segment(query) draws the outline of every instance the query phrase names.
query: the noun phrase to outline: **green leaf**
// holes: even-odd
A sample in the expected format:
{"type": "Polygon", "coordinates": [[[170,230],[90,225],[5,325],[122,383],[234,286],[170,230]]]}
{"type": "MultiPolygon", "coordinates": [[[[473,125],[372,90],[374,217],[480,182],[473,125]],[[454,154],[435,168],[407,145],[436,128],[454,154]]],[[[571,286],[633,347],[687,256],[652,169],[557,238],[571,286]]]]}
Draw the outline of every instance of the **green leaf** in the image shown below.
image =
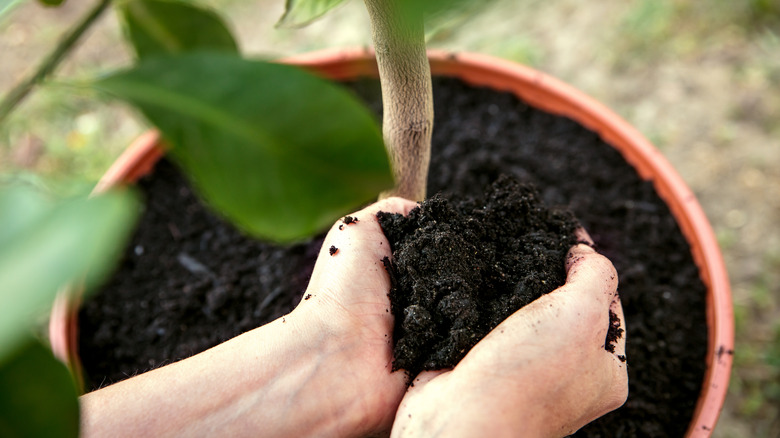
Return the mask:
{"type": "Polygon", "coordinates": [[[279,27],[294,28],[303,27],[309,24],[343,2],[343,0],[286,0],[285,8],[285,12],[275,26],[279,27]]]}
{"type": "Polygon", "coordinates": [[[50,306],[58,290],[65,285],[82,279],[87,287],[93,286],[108,272],[121,249],[121,245],[131,230],[133,218],[137,211],[137,204],[129,192],[98,196],[90,199],[81,198],[55,203],[27,187],[9,187],[0,191],[0,300],[3,304],[0,308],[0,358],[15,347],[26,334],[37,317],[50,306]]]}
{"type": "Polygon", "coordinates": [[[39,2],[45,6],[59,6],[64,3],[64,0],[39,0],[39,2]]]}
{"type": "Polygon", "coordinates": [[[128,37],[140,58],[163,54],[191,51],[200,49],[238,53],[238,46],[227,26],[217,13],[191,3],[178,0],[130,0],[120,8],[128,37]]]}
{"type": "Polygon", "coordinates": [[[0,437],[78,437],[79,429],[79,406],[77,389],[66,367],[54,357],[50,351],[39,342],[28,340],[9,357],[0,361],[0,437]]]}
{"type": "Polygon", "coordinates": [[[230,54],[193,53],[144,60],[137,67],[99,81],[96,86],[136,105],[162,132],[172,148],[172,154],[210,203],[246,231],[261,237],[284,242],[301,239],[329,225],[341,215],[370,200],[393,183],[379,128],[367,109],[342,88],[295,67],[266,62],[245,60],[230,54]]]}
{"type": "Polygon", "coordinates": [[[49,199],[31,188],[24,186],[20,186],[12,189],[0,191],[0,248],[6,248],[14,238],[24,232],[29,226],[31,221],[48,213],[52,206],[52,200],[49,199]]]}
{"type": "Polygon", "coordinates": [[[426,40],[430,41],[434,39],[445,40],[451,30],[456,29],[471,18],[478,14],[483,10],[495,3],[496,0],[428,0],[420,4],[428,6],[423,12],[425,19],[425,26],[426,40]]]}

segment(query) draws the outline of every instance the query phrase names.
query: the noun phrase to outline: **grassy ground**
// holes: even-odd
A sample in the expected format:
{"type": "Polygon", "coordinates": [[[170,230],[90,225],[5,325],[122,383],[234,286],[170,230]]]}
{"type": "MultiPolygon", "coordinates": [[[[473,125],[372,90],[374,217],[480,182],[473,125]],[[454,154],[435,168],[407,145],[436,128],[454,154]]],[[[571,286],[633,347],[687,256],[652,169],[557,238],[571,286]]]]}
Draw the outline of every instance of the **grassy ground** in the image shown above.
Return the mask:
{"type": "MultiPolygon", "coordinates": [[[[693,189],[708,214],[722,246],[732,282],[737,326],[735,364],[728,398],[715,437],[780,437],[780,246],[780,108],[780,3],[775,0],[607,0],[585,4],[576,0],[495,0],[491,6],[433,37],[432,47],[482,52],[526,63],[560,78],[613,108],[655,143],[693,189]]],[[[131,110],[70,86],[49,85],[38,90],[0,129],[0,171],[32,171],[58,179],[95,179],[145,125],[131,110]]],[[[272,25],[281,13],[283,0],[206,0],[226,13],[239,36],[245,53],[255,56],[277,56],[330,47],[369,45],[368,21],[360,1],[348,2],[326,19],[302,30],[275,30],[272,25]]],[[[60,33],[93,3],[70,1],[60,10],[45,10],[29,0],[0,20],[0,90],[6,90],[36,63],[60,33]]],[[[89,35],[74,55],[58,72],[57,79],[83,79],[129,62],[115,17],[109,13],[89,35]]]]}

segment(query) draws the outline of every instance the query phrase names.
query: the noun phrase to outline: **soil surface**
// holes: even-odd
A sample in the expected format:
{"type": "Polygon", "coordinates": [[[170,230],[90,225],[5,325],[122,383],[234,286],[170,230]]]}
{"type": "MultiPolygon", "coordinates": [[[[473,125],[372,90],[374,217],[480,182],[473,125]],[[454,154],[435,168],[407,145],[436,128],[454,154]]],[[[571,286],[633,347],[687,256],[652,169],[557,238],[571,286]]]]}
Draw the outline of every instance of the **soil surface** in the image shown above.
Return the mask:
{"type": "MultiPolygon", "coordinates": [[[[536,184],[547,205],[571,209],[591,235],[599,248],[617,267],[626,326],[630,394],[625,406],[582,429],[576,436],[608,437],[627,436],[672,437],[683,436],[693,412],[704,374],[706,349],[705,292],[687,244],[664,203],[659,199],[650,182],[642,181],[622,157],[595,134],[567,119],[536,111],[509,94],[468,87],[454,80],[441,79],[434,82],[436,124],[433,135],[432,164],[428,184],[430,193],[442,192],[442,196],[482,196],[482,189],[503,174],[536,184]]],[[[149,203],[119,273],[101,293],[86,303],[80,315],[82,326],[80,346],[88,378],[96,387],[196,353],[291,310],[300,299],[322,240],[285,249],[247,240],[200,205],[179,175],[167,164],[162,164],[151,178],[141,182],[149,203]]],[[[379,112],[379,88],[374,80],[352,85],[379,112]]]]}
{"type": "MultiPolygon", "coordinates": [[[[431,48],[482,53],[525,64],[563,80],[610,107],[653,142],[687,182],[712,223],[729,271],[736,317],[736,350],[729,394],[712,436],[718,438],[780,438],[780,334],[780,185],[780,59],[778,13],[777,2],[755,1],[707,2],[692,0],[625,1],[605,0],[582,6],[581,0],[497,0],[454,24],[428,41],[431,48]]],[[[126,106],[95,98],[89,93],[75,93],[73,87],[45,86],[37,88],[0,128],[0,172],[23,168],[47,176],[74,176],[95,181],[147,124],[126,106]]],[[[203,0],[225,15],[245,54],[268,59],[333,47],[369,47],[372,41],[363,2],[347,2],[305,29],[279,29],[274,26],[286,4],[278,0],[203,0]]],[[[93,2],[66,1],[58,8],[43,7],[40,2],[21,2],[0,20],[0,95],[39,64],[63,33],[91,8],[93,2]]],[[[122,37],[119,14],[107,13],[84,38],[73,55],[55,72],[54,81],[82,81],[128,65],[133,59],[122,37]]]]}
{"type": "Polygon", "coordinates": [[[381,212],[376,216],[391,245],[393,260],[383,260],[391,278],[390,300],[395,320],[393,370],[403,369],[412,377],[424,370],[434,370],[453,367],[484,337],[501,322],[521,307],[564,284],[566,278],[564,266],[567,251],[577,242],[574,233],[577,223],[571,212],[547,209],[534,186],[520,183],[510,177],[502,176],[487,189],[484,199],[467,199],[451,201],[439,195],[433,196],[411,211],[408,216],[381,212]]]}
{"type": "Polygon", "coordinates": [[[250,239],[205,208],[176,168],[166,160],[157,164],[153,176],[142,179],[138,185],[146,196],[146,208],[119,270],[102,291],[84,304],[79,315],[80,332],[79,347],[89,388],[97,388],[198,353],[287,313],[300,301],[308,283],[322,240],[314,239],[307,245],[280,247],[250,239]]]}

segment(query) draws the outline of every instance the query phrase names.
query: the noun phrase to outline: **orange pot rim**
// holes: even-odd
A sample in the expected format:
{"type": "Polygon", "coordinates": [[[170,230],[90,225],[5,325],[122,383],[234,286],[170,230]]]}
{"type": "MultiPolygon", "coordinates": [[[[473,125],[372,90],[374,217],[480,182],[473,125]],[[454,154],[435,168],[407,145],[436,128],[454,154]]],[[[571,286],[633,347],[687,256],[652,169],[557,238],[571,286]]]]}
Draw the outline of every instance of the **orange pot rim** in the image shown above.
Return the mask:
{"type": "MultiPolygon", "coordinates": [[[[565,116],[599,134],[604,141],[616,148],[644,179],[651,180],[660,197],[667,203],[689,245],[703,281],[707,288],[707,313],[708,335],[707,368],[701,394],[686,437],[709,437],[716,423],[725,399],[731,372],[734,338],[733,310],[730,286],[724,261],[710,223],[692,191],[662,154],[639,132],[607,107],[580,91],[549,75],[521,65],[485,55],[462,52],[429,51],[431,72],[435,75],[456,77],[470,84],[511,92],[533,106],[553,114],[565,116]]],[[[328,50],[284,58],[283,62],[314,70],[331,79],[345,79],[360,76],[377,76],[377,69],[372,51],[365,49],[328,50]]]]}
{"type": "MultiPolygon", "coordinates": [[[[470,84],[510,92],[535,107],[550,113],[568,117],[600,135],[603,140],[617,149],[645,180],[651,180],[657,192],[669,207],[691,248],[693,257],[708,291],[706,299],[708,334],[707,371],[695,412],[685,437],[708,437],[715,426],[726,396],[731,369],[734,344],[734,323],[730,286],[723,258],[709,222],[691,190],[663,155],[639,132],[611,110],[582,92],[546,74],[518,64],[485,55],[462,52],[449,52],[430,50],[431,74],[458,78],[470,84]]],[[[333,80],[343,80],[366,76],[376,77],[378,73],[372,49],[328,49],[284,58],[280,62],[302,67],[333,80]]],[[[117,184],[131,182],[148,172],[163,153],[157,131],[149,131],[130,146],[102,178],[95,191],[100,191],[117,184]]],[[[50,336],[55,354],[71,365],[76,373],[80,372],[76,349],[75,304],[60,296],[55,303],[50,322],[50,336]]]]}

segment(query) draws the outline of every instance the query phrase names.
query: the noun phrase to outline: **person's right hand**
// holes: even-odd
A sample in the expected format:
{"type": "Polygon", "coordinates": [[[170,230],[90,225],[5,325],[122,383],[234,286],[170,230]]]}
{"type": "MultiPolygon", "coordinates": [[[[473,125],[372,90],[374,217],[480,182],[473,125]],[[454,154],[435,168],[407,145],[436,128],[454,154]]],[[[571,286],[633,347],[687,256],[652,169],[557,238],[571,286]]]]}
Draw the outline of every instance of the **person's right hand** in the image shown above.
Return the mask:
{"type": "Polygon", "coordinates": [[[628,396],[628,380],[625,359],[625,337],[620,338],[613,354],[604,349],[610,309],[623,321],[623,314],[617,291],[617,274],[610,261],[583,243],[570,249],[567,260],[567,280],[565,285],[522,308],[499,325],[474,347],[453,370],[421,372],[405,396],[397,413],[392,432],[393,437],[486,436],[561,437],[572,433],[591,421],[621,406],[628,396]]]}

